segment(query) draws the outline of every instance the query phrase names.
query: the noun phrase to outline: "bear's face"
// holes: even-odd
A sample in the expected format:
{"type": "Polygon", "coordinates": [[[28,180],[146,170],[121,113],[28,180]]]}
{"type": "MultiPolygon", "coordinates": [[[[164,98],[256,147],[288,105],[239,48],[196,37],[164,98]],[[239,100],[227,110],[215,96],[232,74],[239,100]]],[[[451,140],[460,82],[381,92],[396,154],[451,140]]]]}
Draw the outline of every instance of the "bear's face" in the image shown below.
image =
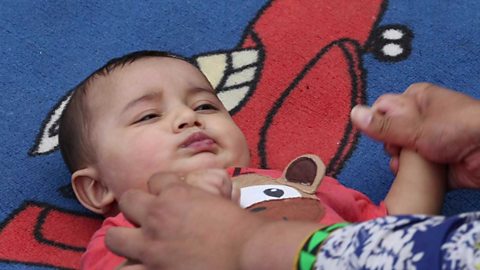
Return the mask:
{"type": "Polygon", "coordinates": [[[317,156],[311,155],[305,155],[297,158],[290,163],[284,171],[282,177],[276,179],[266,176],[252,173],[236,176],[233,181],[234,185],[240,188],[241,192],[241,206],[252,212],[256,213],[262,216],[275,219],[288,220],[319,221],[324,215],[324,209],[321,203],[316,196],[315,193],[325,173],[325,167],[323,163],[317,156]]]}

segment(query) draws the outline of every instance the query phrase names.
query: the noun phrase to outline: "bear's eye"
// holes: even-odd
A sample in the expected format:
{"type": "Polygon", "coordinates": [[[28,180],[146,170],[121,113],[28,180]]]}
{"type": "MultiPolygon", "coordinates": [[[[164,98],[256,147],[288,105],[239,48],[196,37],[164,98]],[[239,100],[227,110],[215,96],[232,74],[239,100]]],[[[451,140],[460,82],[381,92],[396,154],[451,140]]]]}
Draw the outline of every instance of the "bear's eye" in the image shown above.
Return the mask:
{"type": "Polygon", "coordinates": [[[268,196],[278,198],[282,197],[284,195],[284,191],[280,189],[276,188],[271,188],[264,190],[263,193],[268,196]]]}

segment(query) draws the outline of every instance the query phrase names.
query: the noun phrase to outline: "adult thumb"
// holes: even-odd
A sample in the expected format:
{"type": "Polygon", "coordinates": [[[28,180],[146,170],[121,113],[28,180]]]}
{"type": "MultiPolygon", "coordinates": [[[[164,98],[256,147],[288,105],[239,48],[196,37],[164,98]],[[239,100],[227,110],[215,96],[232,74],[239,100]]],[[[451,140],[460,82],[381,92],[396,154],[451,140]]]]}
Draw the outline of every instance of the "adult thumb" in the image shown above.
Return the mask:
{"type": "Polygon", "coordinates": [[[378,112],[367,106],[363,105],[357,105],[352,109],[351,114],[351,119],[354,126],[361,131],[370,137],[377,140],[392,144],[397,144],[403,146],[408,142],[404,140],[406,136],[402,136],[403,132],[398,130],[393,130],[397,128],[392,123],[392,118],[383,113],[378,112]]]}

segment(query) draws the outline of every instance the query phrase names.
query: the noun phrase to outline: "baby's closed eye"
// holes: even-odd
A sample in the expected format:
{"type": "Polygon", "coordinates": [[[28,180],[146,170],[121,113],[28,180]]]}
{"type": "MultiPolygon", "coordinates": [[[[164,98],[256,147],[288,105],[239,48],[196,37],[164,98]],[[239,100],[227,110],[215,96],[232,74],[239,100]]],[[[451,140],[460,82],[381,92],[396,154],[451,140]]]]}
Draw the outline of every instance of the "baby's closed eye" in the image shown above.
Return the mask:
{"type": "Polygon", "coordinates": [[[200,105],[196,107],[195,106],[195,111],[199,111],[212,110],[218,110],[218,108],[214,105],[209,103],[205,103],[200,105]]]}
{"type": "Polygon", "coordinates": [[[135,123],[139,123],[148,121],[153,119],[158,118],[161,116],[159,113],[149,113],[145,115],[140,117],[139,119],[134,122],[135,123]]]}

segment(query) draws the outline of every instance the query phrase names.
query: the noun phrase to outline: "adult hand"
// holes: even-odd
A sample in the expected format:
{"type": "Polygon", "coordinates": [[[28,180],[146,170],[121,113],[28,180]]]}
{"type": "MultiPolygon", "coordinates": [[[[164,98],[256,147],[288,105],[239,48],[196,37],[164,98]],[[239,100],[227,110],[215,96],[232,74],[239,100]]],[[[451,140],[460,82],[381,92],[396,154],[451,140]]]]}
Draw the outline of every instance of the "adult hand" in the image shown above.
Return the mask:
{"type": "Polygon", "coordinates": [[[431,161],[449,164],[449,184],[451,188],[480,188],[480,101],[474,99],[461,93],[428,83],[418,83],[412,85],[402,94],[387,94],[378,98],[371,108],[364,106],[357,106],[352,110],[351,117],[354,125],[359,129],[371,137],[384,142],[387,150],[394,157],[391,162],[391,167],[395,172],[398,168],[398,154],[400,147],[406,147],[417,151],[431,161]]]}
{"type": "Polygon", "coordinates": [[[126,192],[121,198],[119,204],[121,210],[129,220],[138,225],[138,228],[113,228],[108,231],[106,238],[106,244],[114,253],[127,258],[128,262],[119,268],[124,270],[169,269],[291,269],[299,245],[311,232],[319,228],[320,224],[289,221],[272,221],[263,219],[240,208],[234,203],[219,196],[213,195],[183,182],[174,174],[156,174],[149,182],[149,194],[138,190],[126,192]]]}
{"type": "Polygon", "coordinates": [[[181,181],[177,175],[162,173],[154,176],[149,182],[148,186],[150,194],[137,190],[128,191],[120,198],[119,207],[127,218],[140,227],[135,229],[123,228],[114,228],[108,231],[106,239],[106,244],[113,252],[130,260],[122,269],[234,269],[234,263],[240,256],[240,248],[251,230],[259,226],[262,221],[248,214],[233,203],[219,196],[213,195],[191,186],[181,181]]]}

